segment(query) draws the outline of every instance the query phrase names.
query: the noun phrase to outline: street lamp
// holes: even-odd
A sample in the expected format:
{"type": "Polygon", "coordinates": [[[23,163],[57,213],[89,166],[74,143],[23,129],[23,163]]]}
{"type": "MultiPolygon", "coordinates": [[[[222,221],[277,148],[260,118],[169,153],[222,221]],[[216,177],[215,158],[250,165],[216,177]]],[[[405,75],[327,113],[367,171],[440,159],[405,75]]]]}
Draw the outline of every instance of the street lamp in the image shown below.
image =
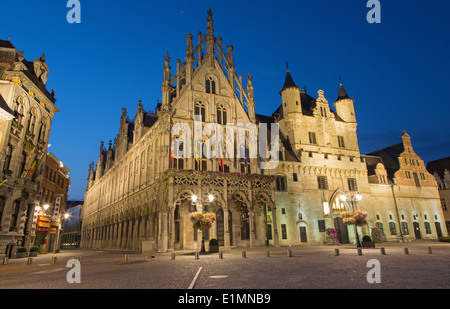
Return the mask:
{"type": "MultiPolygon", "coordinates": [[[[198,205],[198,207],[197,211],[202,212],[203,214],[203,209],[202,204],[203,202],[200,198],[200,201],[197,196],[197,195],[193,194],[191,198],[193,202],[193,203],[198,205]]],[[[204,232],[202,229],[202,244],[200,253],[206,253],[205,247],[204,244],[204,232]]],[[[208,201],[213,203],[214,199],[214,195],[210,194],[208,197],[208,201]]],[[[204,201],[204,202],[208,202],[206,201],[204,201]]]]}
{"type": "MultiPolygon", "coordinates": [[[[350,199],[352,207],[353,212],[355,212],[355,203],[356,203],[362,200],[362,195],[358,193],[356,195],[352,195],[350,199]]],[[[355,221],[354,227],[356,236],[357,248],[362,248],[359,238],[358,232],[357,229],[356,223],[355,221]]],[[[345,202],[349,199],[348,198],[345,194],[342,194],[339,196],[342,201],[345,202]]]]}
{"type": "Polygon", "coordinates": [[[43,206],[43,207],[45,211],[50,207],[48,206],[50,205],[46,204],[44,205],[43,206]]]}

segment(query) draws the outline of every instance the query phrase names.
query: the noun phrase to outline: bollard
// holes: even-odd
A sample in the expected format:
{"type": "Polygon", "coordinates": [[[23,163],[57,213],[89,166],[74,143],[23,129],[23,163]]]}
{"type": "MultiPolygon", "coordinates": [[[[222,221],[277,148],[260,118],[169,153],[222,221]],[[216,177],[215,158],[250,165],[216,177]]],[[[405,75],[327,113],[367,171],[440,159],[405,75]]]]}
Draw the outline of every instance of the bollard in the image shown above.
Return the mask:
{"type": "Polygon", "coordinates": [[[219,259],[223,259],[223,251],[220,251],[219,254],[219,259]]]}
{"type": "Polygon", "coordinates": [[[380,248],[380,249],[382,255],[386,255],[385,248],[380,248]]]}
{"type": "Polygon", "coordinates": [[[56,264],[57,258],[58,257],[52,257],[51,264],[56,264]]]}
{"type": "Polygon", "coordinates": [[[405,254],[409,254],[409,249],[408,248],[404,248],[404,252],[405,254]]]}
{"type": "Polygon", "coordinates": [[[33,260],[33,258],[29,257],[27,259],[27,265],[31,265],[33,260]]]}
{"type": "Polygon", "coordinates": [[[428,247],[428,253],[431,254],[432,254],[432,250],[431,247],[428,247]]]}
{"type": "Polygon", "coordinates": [[[242,258],[246,258],[246,251],[243,251],[242,254],[242,258]]]}
{"type": "Polygon", "coordinates": [[[195,252],[195,260],[198,260],[199,258],[199,253],[197,252],[195,252]]]}
{"type": "Polygon", "coordinates": [[[288,257],[292,257],[293,256],[292,251],[293,250],[289,249],[287,251],[287,255],[288,257]]]}
{"type": "Polygon", "coordinates": [[[171,255],[171,260],[175,260],[175,252],[172,252],[171,255]]]}
{"type": "Polygon", "coordinates": [[[124,262],[128,262],[128,254],[125,254],[124,257],[124,262]]]}
{"type": "Polygon", "coordinates": [[[340,249],[335,249],[335,256],[339,256],[340,255],[339,250],[340,249]]]}
{"type": "Polygon", "coordinates": [[[362,254],[362,249],[361,248],[357,248],[358,255],[361,256],[362,254]]]}
{"type": "Polygon", "coordinates": [[[268,249],[266,251],[266,257],[270,257],[270,253],[268,249]]]}
{"type": "Polygon", "coordinates": [[[7,265],[8,263],[8,258],[5,256],[3,259],[3,265],[7,265]]]}

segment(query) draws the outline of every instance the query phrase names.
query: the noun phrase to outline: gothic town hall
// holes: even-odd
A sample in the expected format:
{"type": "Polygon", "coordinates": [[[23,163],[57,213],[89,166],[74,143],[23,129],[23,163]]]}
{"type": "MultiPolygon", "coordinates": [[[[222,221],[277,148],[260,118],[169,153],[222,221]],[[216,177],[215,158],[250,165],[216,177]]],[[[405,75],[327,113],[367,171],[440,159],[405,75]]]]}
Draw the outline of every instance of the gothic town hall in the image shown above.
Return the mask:
{"type": "MultiPolygon", "coordinates": [[[[371,230],[377,227],[386,241],[406,241],[418,239],[435,239],[440,236],[448,236],[435,179],[427,171],[423,161],[414,151],[411,137],[405,132],[399,132],[398,143],[363,156],[359,150],[357,135],[357,119],[353,105],[358,103],[345,90],[342,84],[337,85],[332,106],[321,89],[316,95],[308,94],[298,86],[288,69],[284,81],[273,81],[282,85],[279,102],[264,102],[277,107],[270,116],[255,113],[254,89],[250,73],[244,77],[235,69],[232,45],[224,46],[222,39],[214,35],[212,11],[208,11],[206,35],[199,32],[196,40],[191,33],[186,35],[187,46],[185,60],[172,62],[168,53],[164,58],[161,101],[153,112],[147,112],[140,101],[133,121],[123,107],[118,135],[106,145],[101,141],[97,163],[90,165],[85,198],[81,247],[123,250],[142,250],[142,242],[151,242],[158,253],[173,250],[198,250],[203,236],[207,249],[209,239],[217,239],[221,248],[264,246],[311,245],[324,243],[328,228],[334,228],[340,243],[355,243],[356,236],[371,235],[371,230]],[[182,123],[194,131],[195,116],[201,116],[202,143],[207,137],[204,129],[210,122],[224,127],[228,124],[254,124],[257,129],[264,123],[270,129],[272,124],[278,124],[278,165],[272,169],[262,169],[266,156],[249,156],[248,148],[252,147],[252,141],[244,135],[244,156],[239,158],[222,155],[211,158],[197,154],[194,142],[176,146],[190,147],[191,156],[172,158],[173,146],[172,126],[182,123]],[[215,212],[216,220],[211,228],[202,235],[193,228],[189,215],[200,208],[204,211],[215,212]],[[357,228],[343,224],[340,212],[353,209],[366,210],[368,224],[357,228]]],[[[227,154],[233,145],[227,141],[216,146],[220,154],[227,154]]],[[[276,143],[270,140],[270,149],[276,143]]]]}

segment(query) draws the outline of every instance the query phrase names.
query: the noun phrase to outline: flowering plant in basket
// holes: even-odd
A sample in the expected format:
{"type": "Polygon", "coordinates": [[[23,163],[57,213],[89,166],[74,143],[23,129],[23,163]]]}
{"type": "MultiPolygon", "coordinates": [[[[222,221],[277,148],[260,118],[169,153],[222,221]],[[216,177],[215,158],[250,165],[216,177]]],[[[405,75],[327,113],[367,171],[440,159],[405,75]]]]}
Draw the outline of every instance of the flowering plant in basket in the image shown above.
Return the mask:
{"type": "Polygon", "coordinates": [[[345,225],[351,225],[355,224],[357,226],[362,226],[366,224],[367,224],[367,212],[360,210],[354,212],[350,211],[345,211],[341,213],[341,216],[345,225]]]}
{"type": "Polygon", "coordinates": [[[211,212],[207,213],[198,212],[194,212],[190,214],[190,218],[193,223],[193,227],[196,229],[207,229],[211,228],[216,219],[216,215],[215,214],[211,212]]]}
{"type": "Polygon", "coordinates": [[[337,233],[335,229],[331,228],[327,228],[325,231],[327,236],[326,239],[326,243],[329,244],[335,245],[339,244],[339,241],[337,237],[337,233]]]}

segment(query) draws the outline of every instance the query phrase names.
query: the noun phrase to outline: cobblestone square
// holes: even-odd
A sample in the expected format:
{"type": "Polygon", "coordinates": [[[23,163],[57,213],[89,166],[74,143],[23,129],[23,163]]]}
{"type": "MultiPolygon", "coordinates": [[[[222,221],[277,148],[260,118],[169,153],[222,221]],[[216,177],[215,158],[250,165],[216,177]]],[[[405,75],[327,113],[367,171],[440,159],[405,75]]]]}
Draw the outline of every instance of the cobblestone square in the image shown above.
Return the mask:
{"type": "Polygon", "coordinates": [[[64,249],[60,253],[43,255],[33,258],[32,263],[27,265],[27,258],[9,260],[7,265],[0,265],[0,289],[126,289],[221,290],[282,290],[307,289],[450,289],[450,267],[448,263],[450,256],[450,244],[434,241],[416,241],[411,243],[386,243],[378,245],[376,249],[362,249],[361,256],[353,245],[329,246],[313,246],[237,248],[222,252],[222,259],[218,253],[199,255],[197,260],[193,251],[183,251],[155,254],[153,259],[136,252],[105,251],[92,249],[64,249]],[[81,283],[68,283],[67,275],[72,268],[66,266],[68,260],[76,258],[80,260],[81,283]],[[367,262],[374,259],[380,262],[380,283],[369,283],[367,277],[372,268],[367,262]],[[50,264],[54,256],[58,257],[55,264],[50,264]],[[385,255],[381,253],[381,248],[385,248],[385,255]],[[334,250],[339,248],[339,256],[334,250]],[[403,249],[408,248],[408,255],[403,249]]]}

